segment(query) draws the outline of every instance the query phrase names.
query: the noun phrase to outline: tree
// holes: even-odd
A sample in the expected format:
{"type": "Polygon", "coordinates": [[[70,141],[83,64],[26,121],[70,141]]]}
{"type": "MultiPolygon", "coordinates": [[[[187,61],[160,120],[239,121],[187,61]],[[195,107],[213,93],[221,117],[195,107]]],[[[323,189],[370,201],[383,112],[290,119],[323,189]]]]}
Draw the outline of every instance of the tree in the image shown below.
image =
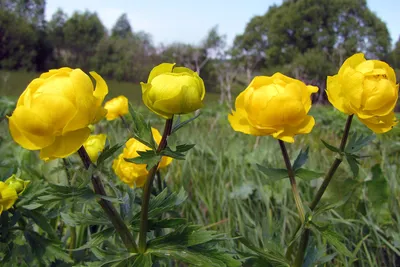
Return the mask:
{"type": "Polygon", "coordinates": [[[247,24],[245,32],[235,38],[235,47],[248,62],[248,68],[256,66],[258,70],[262,68],[269,69],[287,69],[293,76],[295,71],[302,70],[300,76],[305,76],[311,79],[319,79],[331,73],[342,64],[345,59],[356,52],[364,52],[368,58],[383,58],[388,54],[390,47],[390,37],[386,25],[369,9],[365,0],[297,0],[295,1],[285,1],[279,6],[273,6],[262,16],[256,16],[247,24]],[[312,60],[313,56],[316,61],[312,60]]]}
{"type": "Polygon", "coordinates": [[[95,48],[101,39],[105,36],[106,32],[104,27],[96,13],[87,12],[81,13],[76,12],[64,23],[63,32],[65,43],[65,50],[63,50],[63,57],[66,63],[71,66],[86,69],[90,68],[91,58],[95,53],[95,48]]]}
{"type": "Polygon", "coordinates": [[[54,56],[57,61],[59,65],[63,65],[62,51],[66,48],[66,44],[64,34],[64,27],[66,22],[68,18],[66,14],[60,9],[58,9],[52,16],[51,20],[48,22],[47,26],[49,37],[50,40],[54,48],[54,56]]]}
{"type": "Polygon", "coordinates": [[[45,0],[0,0],[0,10],[6,10],[13,13],[23,19],[30,24],[31,24],[38,28],[43,28],[45,24],[45,0]]]}
{"type": "Polygon", "coordinates": [[[128,14],[124,13],[117,19],[116,23],[112,29],[111,31],[111,35],[112,37],[125,39],[126,38],[132,38],[133,36],[133,34],[131,26],[127,17],[127,15],[128,14]]]}

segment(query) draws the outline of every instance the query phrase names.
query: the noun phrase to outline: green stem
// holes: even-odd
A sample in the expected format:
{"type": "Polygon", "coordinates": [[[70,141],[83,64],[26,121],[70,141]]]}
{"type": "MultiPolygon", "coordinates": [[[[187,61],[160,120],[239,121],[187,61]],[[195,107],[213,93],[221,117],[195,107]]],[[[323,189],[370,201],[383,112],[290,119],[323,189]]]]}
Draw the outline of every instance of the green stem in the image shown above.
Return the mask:
{"type": "Polygon", "coordinates": [[[129,133],[131,133],[129,124],[127,122],[123,116],[119,116],[122,122],[122,123],[126,129],[127,129],[129,133]]]}
{"type": "MultiPolygon", "coordinates": [[[[139,252],[144,253],[146,249],[148,225],[148,215],[149,203],[151,192],[151,187],[156,173],[158,168],[159,162],[151,168],[148,174],[147,179],[143,188],[142,204],[141,209],[140,229],[139,236],[139,252]]],[[[171,133],[173,121],[173,117],[166,120],[165,126],[162,138],[157,149],[157,153],[161,152],[165,148],[167,144],[167,138],[171,133]]]]}
{"type": "Polygon", "coordinates": [[[287,151],[286,147],[283,141],[282,140],[278,140],[286,166],[291,185],[292,191],[301,222],[303,223],[305,219],[305,214],[303,204],[300,197],[299,193],[297,189],[297,185],[296,183],[295,176],[287,151]]]}
{"type": "MultiPolygon", "coordinates": [[[[323,183],[321,185],[310,206],[310,208],[312,211],[316,208],[320,201],[327,188],[337,169],[342,161],[342,154],[340,157],[336,157],[324,179],[323,183]]],[[[301,267],[304,260],[305,253],[308,243],[310,233],[310,229],[306,229],[303,233],[300,240],[299,250],[296,257],[295,262],[295,266],[301,267]]],[[[343,153],[346,145],[353,117],[353,115],[349,115],[347,119],[340,145],[339,149],[341,154],[343,153]]]]}
{"type": "MultiPolygon", "coordinates": [[[[122,219],[120,215],[112,204],[112,203],[102,198],[101,197],[98,201],[103,210],[106,214],[112,223],[116,231],[119,235],[128,251],[131,252],[136,253],[138,250],[137,246],[132,234],[125,223],[122,219]]],[[[104,186],[100,178],[93,174],[91,179],[92,183],[95,193],[101,196],[107,196],[104,186]]],[[[86,169],[88,169],[92,163],[86,151],[83,146],[78,150],[78,153],[81,158],[86,169]]]]}

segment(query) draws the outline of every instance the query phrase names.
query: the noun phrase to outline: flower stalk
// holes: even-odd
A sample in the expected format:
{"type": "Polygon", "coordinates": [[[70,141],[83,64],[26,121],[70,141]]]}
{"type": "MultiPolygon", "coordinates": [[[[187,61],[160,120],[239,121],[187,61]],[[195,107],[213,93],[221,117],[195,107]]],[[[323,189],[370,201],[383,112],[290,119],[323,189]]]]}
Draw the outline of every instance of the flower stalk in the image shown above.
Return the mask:
{"type": "Polygon", "coordinates": [[[298,191],[294,172],[288,155],[286,147],[283,141],[282,140],[278,140],[282,153],[288,173],[288,174],[290,181],[292,191],[296,205],[301,223],[303,223],[305,219],[305,214],[303,204],[298,191]]]}
{"type": "MultiPolygon", "coordinates": [[[[132,234],[129,230],[127,226],[111,202],[102,198],[101,197],[98,201],[103,210],[106,214],[112,223],[116,231],[119,235],[129,252],[137,253],[138,251],[137,245],[132,234]]],[[[107,196],[104,186],[101,180],[98,176],[93,174],[91,179],[92,183],[95,193],[101,196],[107,196]]],[[[89,156],[83,146],[78,150],[78,153],[81,158],[84,165],[87,170],[92,163],[89,156]]]]}
{"type": "MultiPolygon", "coordinates": [[[[315,210],[327,188],[335,173],[342,161],[342,155],[344,151],[347,141],[352,121],[354,115],[349,115],[347,119],[340,145],[339,150],[341,154],[340,157],[336,157],[324,179],[312,202],[310,206],[311,211],[315,210]]],[[[305,253],[308,243],[310,233],[310,229],[306,229],[301,236],[299,248],[295,261],[295,266],[301,267],[304,259],[305,253]]]]}
{"type": "MultiPolygon", "coordinates": [[[[143,190],[142,202],[141,211],[140,228],[139,237],[139,252],[142,253],[146,252],[148,224],[148,213],[151,190],[154,178],[157,172],[158,166],[160,162],[159,161],[156,165],[151,168],[148,174],[143,190]]],[[[167,143],[167,137],[171,134],[173,121],[173,117],[166,120],[163,135],[156,152],[159,153],[166,147],[167,143]]]]}

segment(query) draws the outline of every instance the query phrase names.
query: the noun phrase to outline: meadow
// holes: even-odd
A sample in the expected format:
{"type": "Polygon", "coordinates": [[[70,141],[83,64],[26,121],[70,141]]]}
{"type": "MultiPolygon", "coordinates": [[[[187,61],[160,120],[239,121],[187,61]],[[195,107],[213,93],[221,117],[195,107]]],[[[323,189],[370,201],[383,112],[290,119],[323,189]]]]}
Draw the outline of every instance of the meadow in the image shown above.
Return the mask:
{"type": "MultiPolygon", "coordinates": [[[[257,169],[256,164],[282,169],[284,165],[277,141],[271,137],[259,138],[234,132],[226,119],[230,111],[228,107],[217,103],[218,95],[209,93],[200,117],[181,130],[179,136],[183,143],[196,144],[184,161],[176,160],[165,170],[160,173],[171,191],[179,191],[182,187],[187,193],[188,197],[178,213],[191,221],[226,234],[225,246],[231,250],[245,248],[230,236],[242,235],[261,247],[279,251],[289,242],[295,233],[298,219],[288,179],[275,181],[257,169]]],[[[340,167],[322,200],[323,204],[334,203],[345,199],[336,209],[319,219],[320,223],[329,222],[337,234],[343,237],[343,241],[353,257],[346,257],[338,253],[330,246],[326,245],[326,251],[308,249],[308,261],[324,252],[337,256],[327,266],[400,266],[400,127],[396,126],[390,133],[378,135],[370,145],[362,150],[361,168],[358,176],[354,177],[348,163],[344,162],[340,167]]],[[[325,172],[336,156],[322,144],[321,139],[331,144],[339,145],[346,117],[329,105],[325,106],[316,105],[311,108],[311,115],[315,116],[316,124],[311,134],[296,137],[294,145],[287,145],[291,159],[295,158],[299,151],[309,146],[309,159],[305,166],[312,170],[325,172]]],[[[20,176],[36,174],[29,179],[44,179],[49,182],[61,184],[65,183],[65,173],[59,170],[63,160],[54,160],[47,163],[40,161],[36,153],[21,148],[10,138],[6,118],[0,121],[0,178],[5,179],[16,170],[20,169],[20,176]]],[[[7,114],[13,109],[13,103],[35,74],[18,72],[6,74],[0,71],[0,116],[7,114]]],[[[151,113],[141,104],[141,95],[140,86],[136,84],[108,81],[110,93],[107,99],[123,94],[139,109],[155,128],[162,130],[162,120],[151,113]]],[[[119,120],[110,122],[103,120],[96,127],[95,132],[108,134],[111,145],[125,142],[130,134],[119,120]]],[[[310,180],[298,180],[299,188],[303,201],[307,204],[311,201],[322,179],[310,180]]],[[[350,133],[365,134],[373,134],[355,118],[350,133]]],[[[107,163],[110,169],[108,179],[114,183],[120,183],[112,172],[110,159],[107,163]]],[[[319,239],[311,239],[312,244],[320,244],[326,241],[319,239]]],[[[247,266],[255,266],[250,261],[247,266]]]]}

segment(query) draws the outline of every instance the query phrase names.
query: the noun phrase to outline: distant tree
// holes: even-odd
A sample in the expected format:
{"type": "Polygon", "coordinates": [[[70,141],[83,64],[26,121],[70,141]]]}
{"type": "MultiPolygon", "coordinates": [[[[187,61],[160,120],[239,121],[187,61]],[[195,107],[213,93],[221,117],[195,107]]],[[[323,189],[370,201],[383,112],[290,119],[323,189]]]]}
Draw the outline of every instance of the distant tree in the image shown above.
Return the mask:
{"type": "Polygon", "coordinates": [[[368,58],[386,58],[390,48],[390,36],[386,26],[367,6],[366,0],[293,0],[285,1],[279,6],[272,6],[265,15],[255,17],[247,24],[245,32],[235,38],[235,47],[248,62],[248,65],[259,69],[263,68],[276,69],[277,67],[291,70],[292,74],[296,71],[302,70],[298,74],[309,79],[318,79],[332,73],[341,65],[346,58],[356,52],[364,52],[368,58]]]}
{"type": "Polygon", "coordinates": [[[36,27],[43,28],[45,24],[45,0],[0,0],[0,9],[9,11],[22,18],[27,22],[35,26],[36,27]]]}
{"type": "Polygon", "coordinates": [[[34,70],[36,69],[35,62],[37,53],[36,50],[37,39],[38,37],[35,28],[21,17],[7,10],[0,10],[0,69],[6,69],[13,70],[17,69],[34,70]]]}
{"type": "Polygon", "coordinates": [[[133,32],[126,13],[124,13],[117,19],[116,23],[113,27],[111,31],[111,36],[113,37],[125,39],[123,38],[132,38],[133,36],[133,32]]]}
{"type": "Polygon", "coordinates": [[[96,13],[87,12],[81,13],[76,12],[64,23],[63,32],[65,43],[65,50],[63,50],[63,58],[67,64],[73,67],[79,67],[85,69],[89,69],[91,62],[91,58],[95,53],[95,49],[100,40],[106,35],[106,31],[102,23],[96,13]]]}
{"type": "Polygon", "coordinates": [[[52,16],[51,20],[48,22],[47,26],[49,37],[50,40],[54,48],[54,57],[58,64],[62,65],[64,62],[62,57],[62,53],[63,49],[66,49],[66,45],[64,33],[64,27],[66,22],[68,18],[67,14],[65,13],[60,9],[58,9],[52,16]]]}

